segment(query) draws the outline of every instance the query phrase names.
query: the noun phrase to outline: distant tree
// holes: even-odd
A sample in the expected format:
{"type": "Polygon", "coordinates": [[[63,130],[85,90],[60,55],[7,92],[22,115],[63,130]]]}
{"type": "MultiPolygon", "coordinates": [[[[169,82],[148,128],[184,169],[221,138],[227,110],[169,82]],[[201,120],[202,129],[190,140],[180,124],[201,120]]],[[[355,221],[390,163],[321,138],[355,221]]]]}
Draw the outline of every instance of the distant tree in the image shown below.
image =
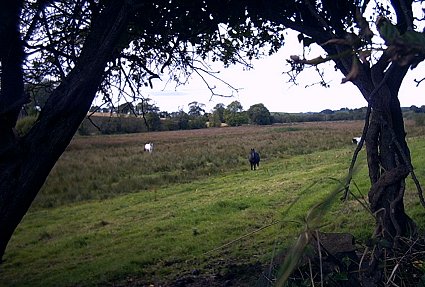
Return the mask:
{"type": "Polygon", "coordinates": [[[225,106],[223,103],[219,103],[214,107],[213,111],[217,113],[221,122],[225,121],[224,120],[224,116],[225,106]]]}
{"type": "Polygon", "coordinates": [[[188,104],[189,110],[188,114],[192,117],[198,117],[202,116],[205,112],[205,108],[204,110],[205,104],[200,103],[196,101],[195,101],[188,104]]]}
{"type": "Polygon", "coordinates": [[[207,116],[198,116],[200,117],[191,118],[189,121],[188,129],[200,129],[205,128],[207,127],[207,123],[208,119],[207,116]]]}
{"type": "Polygon", "coordinates": [[[209,127],[220,127],[222,123],[218,114],[213,112],[214,113],[210,113],[209,116],[208,120],[209,122],[209,127]]]}
{"type": "Polygon", "coordinates": [[[329,109],[324,109],[326,110],[322,110],[320,113],[328,115],[334,114],[335,112],[334,111],[329,109]]]}
{"type": "Polygon", "coordinates": [[[410,110],[414,112],[415,113],[425,113],[425,106],[418,107],[414,105],[410,107],[410,110]]]}
{"type": "Polygon", "coordinates": [[[145,123],[147,126],[147,130],[150,131],[157,131],[161,130],[161,121],[160,117],[158,113],[150,112],[149,112],[144,115],[145,123]]]}
{"type": "Polygon", "coordinates": [[[160,130],[160,117],[159,113],[160,109],[155,105],[150,103],[151,99],[149,98],[145,98],[140,102],[135,105],[133,112],[136,116],[140,116],[142,117],[144,121],[148,131],[159,130],[160,130]]]}
{"type": "Polygon", "coordinates": [[[271,115],[268,109],[261,103],[253,105],[248,109],[247,114],[251,123],[257,124],[260,125],[268,125],[272,123],[271,119],[272,119],[271,115]]]}
{"type": "Polygon", "coordinates": [[[130,114],[135,112],[135,110],[133,104],[131,103],[125,102],[127,103],[120,104],[117,108],[117,113],[122,114],[130,114]]]}
{"type": "Polygon", "coordinates": [[[224,116],[225,108],[224,104],[220,103],[219,103],[213,108],[212,112],[209,116],[209,120],[211,128],[212,127],[219,127],[222,125],[220,124],[224,122],[224,116]]]}
{"type": "Polygon", "coordinates": [[[208,115],[205,114],[205,108],[204,110],[205,105],[196,101],[195,101],[188,104],[189,110],[188,114],[189,118],[189,123],[188,128],[191,129],[199,129],[204,128],[206,127],[206,123],[208,120],[208,115]]]}
{"type": "Polygon", "coordinates": [[[414,105],[413,104],[410,108],[410,110],[414,112],[415,113],[420,113],[421,111],[421,109],[414,105]]]}
{"type": "Polygon", "coordinates": [[[167,119],[165,118],[170,118],[171,116],[169,112],[165,111],[163,111],[159,112],[159,114],[160,118],[167,119]]]}
{"type": "Polygon", "coordinates": [[[234,101],[232,102],[226,107],[226,111],[232,113],[236,113],[241,112],[243,111],[243,107],[241,103],[238,101],[234,101]]]}
{"type": "Polygon", "coordinates": [[[185,130],[189,129],[189,124],[190,118],[188,114],[181,109],[182,110],[178,110],[180,111],[176,113],[177,124],[177,128],[180,130],[185,130]]]}
{"type": "Polygon", "coordinates": [[[225,123],[229,125],[230,126],[238,126],[249,123],[249,119],[247,113],[243,111],[244,112],[232,113],[225,113],[225,123]]]}
{"type": "Polygon", "coordinates": [[[243,108],[240,102],[238,101],[232,101],[226,108],[224,112],[224,119],[225,123],[231,126],[239,126],[243,124],[247,124],[249,121],[249,119],[246,112],[243,112],[243,108]]]}
{"type": "Polygon", "coordinates": [[[155,105],[150,103],[151,101],[151,99],[149,98],[145,98],[140,102],[135,105],[135,113],[138,115],[142,115],[148,113],[159,113],[160,109],[160,108],[155,105]]]}

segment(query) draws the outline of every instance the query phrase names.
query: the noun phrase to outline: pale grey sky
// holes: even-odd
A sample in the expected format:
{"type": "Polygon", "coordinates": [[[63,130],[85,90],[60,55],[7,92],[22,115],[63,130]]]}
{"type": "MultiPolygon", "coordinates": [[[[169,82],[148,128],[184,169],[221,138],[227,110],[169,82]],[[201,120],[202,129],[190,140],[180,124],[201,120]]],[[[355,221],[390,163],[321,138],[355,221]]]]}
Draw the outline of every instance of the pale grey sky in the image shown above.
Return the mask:
{"type": "MultiPolygon", "coordinates": [[[[301,48],[297,45],[287,46],[276,54],[254,62],[254,69],[247,71],[241,66],[235,66],[225,69],[220,69],[220,77],[236,88],[240,89],[238,93],[233,93],[233,97],[211,97],[211,92],[199,77],[194,76],[187,85],[176,87],[172,82],[167,85],[158,80],[154,84],[154,89],[145,89],[145,96],[149,97],[162,111],[176,111],[180,108],[188,112],[188,103],[195,101],[206,105],[206,111],[210,111],[218,102],[226,105],[235,100],[240,101],[245,111],[253,104],[262,103],[272,112],[319,112],[325,109],[356,108],[367,106],[366,102],[355,86],[350,82],[341,85],[342,73],[335,71],[331,63],[327,64],[326,80],[330,83],[330,88],[325,88],[319,85],[307,86],[319,81],[318,76],[310,71],[300,75],[298,86],[288,83],[288,76],[282,73],[290,69],[286,61],[292,54],[301,54],[301,48]]],[[[420,64],[416,69],[409,72],[400,91],[401,106],[409,106],[413,105],[420,106],[425,105],[425,97],[422,93],[423,85],[416,88],[413,79],[419,79],[425,76],[424,64],[420,64]]],[[[225,95],[231,96],[233,92],[229,90],[216,88],[225,95]]],[[[211,87],[215,82],[211,80],[211,87]]]]}

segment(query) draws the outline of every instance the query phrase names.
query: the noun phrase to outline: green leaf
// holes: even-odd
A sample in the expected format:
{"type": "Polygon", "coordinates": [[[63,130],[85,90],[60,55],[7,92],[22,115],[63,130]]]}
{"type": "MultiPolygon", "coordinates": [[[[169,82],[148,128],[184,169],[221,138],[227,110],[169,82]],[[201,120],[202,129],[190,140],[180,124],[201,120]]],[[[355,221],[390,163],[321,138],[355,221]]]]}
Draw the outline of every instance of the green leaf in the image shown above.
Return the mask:
{"type": "Polygon", "coordinates": [[[348,256],[344,256],[342,259],[342,261],[346,267],[348,269],[350,266],[352,262],[352,261],[348,256]]]}
{"type": "Polygon", "coordinates": [[[347,273],[343,272],[341,273],[337,273],[334,275],[334,279],[338,281],[348,281],[348,277],[347,273]]]}
{"type": "Polygon", "coordinates": [[[377,22],[377,25],[380,36],[384,39],[387,45],[389,45],[393,43],[395,39],[399,37],[401,35],[400,34],[396,26],[394,25],[388,20],[384,18],[380,18],[377,22]]]}
{"type": "Polygon", "coordinates": [[[306,247],[310,241],[311,235],[308,231],[304,231],[306,232],[301,233],[298,238],[296,243],[289,250],[281,267],[279,272],[278,279],[275,286],[283,286],[298,264],[303,254],[306,247]]]}
{"type": "Polygon", "coordinates": [[[425,49],[425,34],[415,31],[408,31],[401,35],[400,37],[406,45],[411,46],[422,47],[420,48],[425,49]]]}

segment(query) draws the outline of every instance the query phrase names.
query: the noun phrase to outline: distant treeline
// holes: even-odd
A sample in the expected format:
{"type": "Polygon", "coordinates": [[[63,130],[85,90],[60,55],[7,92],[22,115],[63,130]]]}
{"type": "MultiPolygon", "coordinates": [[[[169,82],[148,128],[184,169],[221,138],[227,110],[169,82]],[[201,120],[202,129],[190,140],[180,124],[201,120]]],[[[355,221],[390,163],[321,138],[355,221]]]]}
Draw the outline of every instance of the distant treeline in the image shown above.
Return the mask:
{"type": "Polygon", "coordinates": [[[361,108],[353,109],[344,108],[336,111],[328,109],[324,110],[320,112],[300,113],[273,113],[273,122],[276,123],[308,122],[329,121],[355,120],[360,120],[364,119],[367,111],[366,107],[361,108]]]}
{"type": "MultiPolygon", "coordinates": [[[[132,133],[154,131],[166,131],[196,129],[211,127],[230,126],[237,126],[247,124],[271,124],[305,122],[339,121],[354,120],[364,120],[367,111],[366,107],[354,109],[345,108],[338,110],[324,110],[320,112],[298,113],[269,113],[262,104],[252,106],[248,111],[240,110],[232,113],[223,111],[223,116],[219,117],[214,111],[211,113],[193,113],[189,114],[182,111],[169,114],[164,112],[158,113],[147,113],[143,115],[137,115],[126,113],[94,113],[88,116],[81,125],[79,131],[79,135],[104,134],[113,134],[132,133]]],[[[405,118],[415,120],[418,125],[425,125],[425,106],[419,107],[413,106],[409,108],[402,108],[405,118]]]]}
{"type": "MultiPolygon", "coordinates": [[[[195,101],[188,104],[189,112],[181,110],[169,113],[161,110],[147,98],[138,103],[128,102],[115,106],[110,103],[106,103],[101,106],[92,106],[88,115],[79,128],[79,135],[133,133],[153,131],[164,131],[198,129],[210,127],[237,126],[249,124],[260,125],[267,125],[279,123],[313,122],[328,121],[363,120],[367,111],[366,107],[354,109],[343,108],[338,110],[327,109],[320,112],[296,113],[271,112],[261,103],[250,106],[246,111],[239,101],[234,101],[226,106],[220,102],[209,113],[204,110],[205,105],[195,101]]],[[[37,87],[27,86],[26,91],[31,95],[31,99],[21,112],[20,118],[15,128],[18,135],[24,135],[32,126],[37,119],[38,115],[43,109],[45,101],[54,86],[54,82],[45,82],[43,86],[37,87]]],[[[417,125],[425,125],[425,106],[418,107],[414,106],[402,108],[405,118],[414,120],[417,125]]]]}
{"type": "MultiPolygon", "coordinates": [[[[148,97],[139,102],[128,102],[115,106],[110,103],[105,103],[100,106],[92,106],[88,115],[79,128],[79,135],[137,133],[142,132],[199,129],[210,127],[237,126],[250,124],[257,125],[267,125],[281,123],[314,122],[329,121],[364,120],[367,111],[366,107],[354,109],[343,108],[338,110],[326,109],[320,112],[296,113],[271,112],[261,103],[252,105],[246,111],[238,100],[226,105],[219,103],[209,112],[204,111],[205,105],[195,101],[188,104],[188,113],[182,109],[172,112],[161,111],[148,97]]],[[[29,130],[37,119],[38,115],[43,109],[45,100],[49,93],[50,89],[29,86],[25,88],[32,94],[31,100],[21,112],[20,118],[16,126],[16,133],[23,135],[29,130]]],[[[403,109],[405,118],[412,119],[419,125],[425,125],[425,106],[412,106],[403,109]]],[[[52,87],[53,83],[47,82],[45,87],[52,87]]]]}

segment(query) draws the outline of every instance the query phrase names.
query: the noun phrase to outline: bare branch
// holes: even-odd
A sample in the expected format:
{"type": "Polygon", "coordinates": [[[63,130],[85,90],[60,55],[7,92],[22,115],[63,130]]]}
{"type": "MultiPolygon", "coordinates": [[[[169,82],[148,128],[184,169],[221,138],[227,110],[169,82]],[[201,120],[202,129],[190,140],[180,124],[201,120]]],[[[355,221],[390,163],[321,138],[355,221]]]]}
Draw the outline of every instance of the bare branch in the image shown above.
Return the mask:
{"type": "Polygon", "coordinates": [[[193,71],[200,77],[210,91],[211,95],[210,100],[214,96],[226,97],[230,97],[234,96],[232,91],[232,95],[228,96],[222,94],[218,94],[214,92],[215,86],[213,87],[209,84],[208,79],[207,81],[201,73],[202,72],[203,72],[224,84],[233,91],[237,93],[241,89],[233,87],[232,85],[221,78],[215,75],[218,72],[215,72],[209,71],[199,67],[192,67],[193,71]]]}
{"type": "MultiPolygon", "coordinates": [[[[53,54],[54,56],[55,64],[60,74],[61,79],[64,79],[66,76],[62,66],[59,60],[59,56],[55,49],[52,49],[53,54]]],[[[41,12],[42,14],[41,21],[46,30],[47,36],[50,42],[52,43],[53,41],[52,35],[51,35],[46,18],[45,12],[43,9],[41,12]]]]}

